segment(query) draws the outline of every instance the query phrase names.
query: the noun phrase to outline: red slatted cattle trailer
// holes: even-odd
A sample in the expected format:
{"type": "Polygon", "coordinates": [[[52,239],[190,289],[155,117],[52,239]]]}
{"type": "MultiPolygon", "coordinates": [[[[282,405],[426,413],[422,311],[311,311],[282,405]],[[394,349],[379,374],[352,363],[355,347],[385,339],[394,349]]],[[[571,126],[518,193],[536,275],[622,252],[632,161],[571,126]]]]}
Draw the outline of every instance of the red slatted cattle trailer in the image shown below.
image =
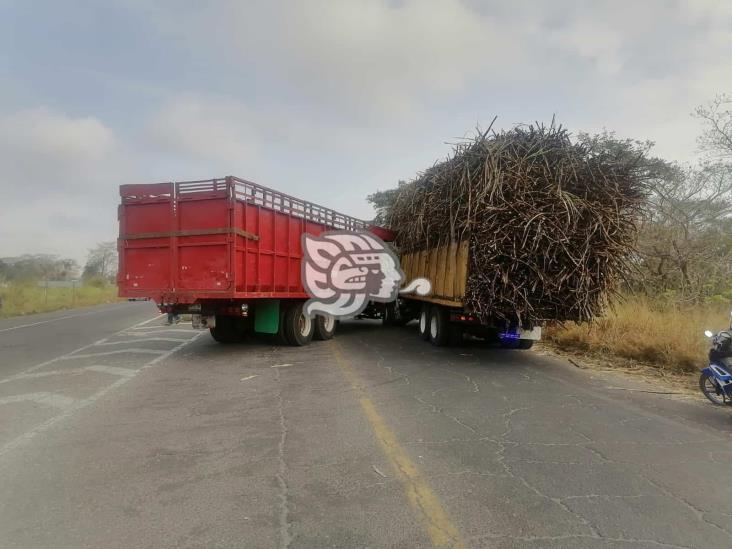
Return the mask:
{"type": "Polygon", "coordinates": [[[129,298],[150,297],[166,312],[193,314],[193,325],[210,328],[213,338],[221,342],[239,341],[250,331],[277,334],[283,342],[298,345],[306,344],[313,337],[324,339],[332,337],[336,324],[332,318],[316,317],[312,322],[302,313],[302,305],[308,298],[301,281],[301,234],[306,233],[317,235],[328,230],[366,230],[369,224],[357,219],[239,178],[227,177],[219,179],[171,183],[124,185],[120,187],[119,226],[119,296],[129,298]]]}

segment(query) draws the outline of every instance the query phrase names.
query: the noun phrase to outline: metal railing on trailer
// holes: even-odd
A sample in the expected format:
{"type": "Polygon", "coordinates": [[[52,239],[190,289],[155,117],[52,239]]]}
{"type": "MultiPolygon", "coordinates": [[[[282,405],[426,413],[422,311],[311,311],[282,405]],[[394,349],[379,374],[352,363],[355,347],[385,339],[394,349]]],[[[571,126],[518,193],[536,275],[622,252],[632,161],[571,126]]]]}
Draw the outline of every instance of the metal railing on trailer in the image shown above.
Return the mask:
{"type": "Polygon", "coordinates": [[[240,178],[229,176],[224,178],[206,180],[179,182],[175,183],[175,194],[177,198],[183,199],[187,196],[194,197],[200,197],[202,193],[211,193],[216,195],[225,190],[231,198],[317,223],[338,230],[354,231],[367,229],[369,224],[359,219],[343,214],[331,209],[315,204],[240,178]]]}

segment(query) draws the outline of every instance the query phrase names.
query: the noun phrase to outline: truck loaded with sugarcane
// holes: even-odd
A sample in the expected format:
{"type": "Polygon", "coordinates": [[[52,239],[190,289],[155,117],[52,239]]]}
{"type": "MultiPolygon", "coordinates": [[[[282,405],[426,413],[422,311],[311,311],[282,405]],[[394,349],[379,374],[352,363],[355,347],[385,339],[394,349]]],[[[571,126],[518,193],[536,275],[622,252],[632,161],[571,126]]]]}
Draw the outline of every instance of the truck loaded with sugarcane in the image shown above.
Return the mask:
{"type": "Polygon", "coordinates": [[[643,147],[634,142],[600,136],[572,139],[567,131],[553,124],[516,127],[508,131],[481,134],[457,144],[451,157],[423,172],[415,180],[369,197],[379,212],[378,220],[395,233],[394,245],[401,255],[401,265],[408,279],[422,276],[433,282],[430,296],[406,295],[384,309],[385,323],[400,324],[417,318],[420,336],[438,346],[460,341],[464,333],[493,338],[506,347],[529,348],[540,336],[543,322],[586,321],[601,313],[607,298],[631,267],[637,220],[644,202],[646,184],[654,175],[653,162],[645,158],[643,147]]]}

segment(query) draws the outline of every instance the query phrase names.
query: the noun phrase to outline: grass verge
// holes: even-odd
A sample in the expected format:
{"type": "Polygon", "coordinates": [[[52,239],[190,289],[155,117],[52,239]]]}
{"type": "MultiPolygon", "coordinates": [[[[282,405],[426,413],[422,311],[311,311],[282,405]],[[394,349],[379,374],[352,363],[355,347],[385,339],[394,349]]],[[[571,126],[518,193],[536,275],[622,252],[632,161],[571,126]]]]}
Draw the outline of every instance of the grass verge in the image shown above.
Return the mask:
{"type": "Polygon", "coordinates": [[[114,302],[118,300],[116,286],[84,286],[76,289],[68,288],[50,288],[46,289],[31,285],[12,285],[0,289],[0,299],[2,299],[2,306],[0,310],[0,318],[81,307],[114,302]]]}
{"type": "Polygon", "coordinates": [[[584,353],[608,359],[614,356],[674,372],[695,372],[705,364],[709,343],[703,333],[706,328],[715,331],[726,328],[729,323],[729,306],[705,305],[684,308],[655,304],[646,298],[631,296],[616,304],[605,316],[587,324],[566,323],[562,326],[549,326],[546,331],[546,338],[556,349],[584,353]]]}

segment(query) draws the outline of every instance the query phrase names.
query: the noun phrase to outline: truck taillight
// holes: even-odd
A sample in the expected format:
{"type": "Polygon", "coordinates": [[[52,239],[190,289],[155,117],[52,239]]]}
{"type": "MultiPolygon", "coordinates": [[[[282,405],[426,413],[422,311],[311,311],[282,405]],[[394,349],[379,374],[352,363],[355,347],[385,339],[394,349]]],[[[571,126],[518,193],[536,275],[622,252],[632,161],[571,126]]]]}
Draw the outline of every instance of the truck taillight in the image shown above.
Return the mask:
{"type": "Polygon", "coordinates": [[[451,317],[452,321],[472,323],[476,322],[477,320],[475,316],[468,314],[458,313],[454,313],[451,317]]]}

